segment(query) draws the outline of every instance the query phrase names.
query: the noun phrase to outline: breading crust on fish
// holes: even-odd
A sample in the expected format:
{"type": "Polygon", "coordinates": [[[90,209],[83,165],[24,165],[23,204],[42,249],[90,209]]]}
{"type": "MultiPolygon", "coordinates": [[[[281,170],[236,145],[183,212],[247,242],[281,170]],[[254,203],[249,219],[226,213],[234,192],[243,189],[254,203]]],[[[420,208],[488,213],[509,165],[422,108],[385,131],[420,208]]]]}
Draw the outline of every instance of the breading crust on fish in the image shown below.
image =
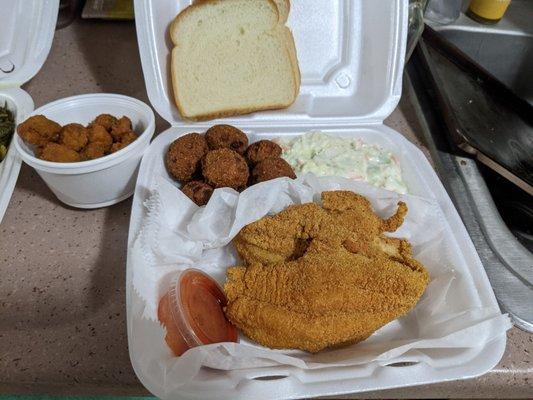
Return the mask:
{"type": "Polygon", "coordinates": [[[365,339],[382,326],[406,313],[415,306],[426,288],[429,278],[427,271],[412,255],[410,244],[405,240],[385,237],[382,233],[394,231],[402,224],[408,207],[401,202],[395,215],[384,220],[375,215],[368,200],[354,192],[323,192],[323,206],[312,203],[290,207],[273,217],[266,217],[245,227],[233,241],[244,265],[228,269],[225,289],[228,300],[226,311],[228,318],[249,337],[261,344],[273,348],[292,348],[316,352],[328,347],[356,343],[365,339]]]}

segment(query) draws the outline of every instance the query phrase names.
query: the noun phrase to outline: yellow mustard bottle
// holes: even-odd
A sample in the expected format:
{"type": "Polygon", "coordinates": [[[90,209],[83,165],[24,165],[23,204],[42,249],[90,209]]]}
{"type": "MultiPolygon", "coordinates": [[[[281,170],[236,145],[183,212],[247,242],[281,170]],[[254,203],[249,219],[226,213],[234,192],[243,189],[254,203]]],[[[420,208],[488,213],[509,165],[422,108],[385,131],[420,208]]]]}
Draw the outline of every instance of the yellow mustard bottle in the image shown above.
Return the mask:
{"type": "Polygon", "coordinates": [[[511,1],[512,0],[472,0],[467,11],[467,15],[473,19],[479,22],[487,24],[492,24],[496,23],[502,19],[511,1]]]}

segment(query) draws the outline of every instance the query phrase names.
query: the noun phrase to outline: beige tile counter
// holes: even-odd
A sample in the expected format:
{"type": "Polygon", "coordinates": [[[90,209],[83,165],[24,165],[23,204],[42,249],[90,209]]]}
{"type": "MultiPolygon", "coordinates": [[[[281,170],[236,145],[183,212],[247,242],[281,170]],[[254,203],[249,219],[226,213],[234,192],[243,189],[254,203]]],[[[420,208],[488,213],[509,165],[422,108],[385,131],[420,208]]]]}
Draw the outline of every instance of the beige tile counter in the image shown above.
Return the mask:
{"type": "MultiPolygon", "coordinates": [[[[0,228],[0,377],[0,394],[28,393],[86,395],[112,394],[121,395],[142,395],[147,393],[137,379],[131,367],[127,347],[125,304],[125,273],[127,237],[131,199],[109,208],[87,211],[73,209],[60,204],[32,169],[23,165],[12,200],[0,228]]],[[[37,106],[65,96],[100,91],[122,93],[147,101],[133,23],[86,22],[82,21],[56,32],[53,47],[46,63],[37,76],[24,87],[32,96],[37,106]]],[[[533,336],[513,328],[509,333],[506,354],[498,366],[483,377],[471,380],[369,394],[363,397],[525,397],[532,394],[533,368],[532,364],[533,336]]],[[[418,145],[414,115],[405,100],[386,122],[418,145]]],[[[168,125],[158,117],[156,131],[160,132],[168,125]]]]}

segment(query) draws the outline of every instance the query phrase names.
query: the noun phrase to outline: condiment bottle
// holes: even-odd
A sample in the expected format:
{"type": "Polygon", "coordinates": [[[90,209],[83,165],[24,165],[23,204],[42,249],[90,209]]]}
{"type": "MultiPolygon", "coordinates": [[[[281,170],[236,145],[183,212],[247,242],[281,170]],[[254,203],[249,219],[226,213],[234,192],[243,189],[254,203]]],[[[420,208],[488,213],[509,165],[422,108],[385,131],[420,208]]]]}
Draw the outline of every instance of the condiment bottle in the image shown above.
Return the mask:
{"type": "Polygon", "coordinates": [[[221,288],[211,277],[196,269],[187,269],[176,276],[172,283],[169,291],[161,298],[158,308],[158,318],[167,331],[165,341],[176,356],[180,356],[192,347],[221,342],[237,342],[238,336],[236,328],[226,319],[223,308],[228,304],[226,298],[221,288]]]}
{"type": "Polygon", "coordinates": [[[502,19],[511,1],[512,0],[472,0],[469,6],[469,8],[466,14],[471,18],[481,23],[486,24],[494,24],[502,19]]]}

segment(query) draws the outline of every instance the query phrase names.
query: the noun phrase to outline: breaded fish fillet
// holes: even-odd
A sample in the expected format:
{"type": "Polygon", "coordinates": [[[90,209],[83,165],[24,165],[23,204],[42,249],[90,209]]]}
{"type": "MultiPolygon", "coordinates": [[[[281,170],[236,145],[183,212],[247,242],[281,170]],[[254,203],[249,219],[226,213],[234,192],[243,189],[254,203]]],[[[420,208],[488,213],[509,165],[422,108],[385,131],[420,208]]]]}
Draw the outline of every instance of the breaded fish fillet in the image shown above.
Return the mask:
{"type": "Polygon", "coordinates": [[[401,202],[397,214],[384,221],[374,214],[369,202],[363,197],[350,192],[326,192],[322,194],[324,207],[312,203],[290,207],[273,217],[266,217],[243,228],[234,243],[246,266],[228,268],[225,289],[228,300],[226,316],[250,338],[263,345],[273,348],[294,348],[314,352],[329,347],[359,342],[387,323],[407,313],[423,294],[429,278],[426,269],[412,257],[410,245],[406,240],[385,238],[383,232],[396,230],[401,224],[407,211],[406,205],[401,202]]]}
{"type": "Polygon", "coordinates": [[[273,217],[266,217],[244,227],[234,239],[233,243],[245,265],[256,262],[265,264],[295,259],[302,255],[312,239],[319,237],[320,240],[340,236],[345,247],[352,252],[370,255],[391,257],[409,263],[413,262],[410,245],[407,240],[384,237],[383,233],[396,231],[402,224],[408,208],[403,202],[399,202],[397,212],[388,219],[382,220],[374,213],[369,201],[362,196],[348,191],[333,191],[322,193],[323,207],[313,203],[291,206],[273,217]]]}

